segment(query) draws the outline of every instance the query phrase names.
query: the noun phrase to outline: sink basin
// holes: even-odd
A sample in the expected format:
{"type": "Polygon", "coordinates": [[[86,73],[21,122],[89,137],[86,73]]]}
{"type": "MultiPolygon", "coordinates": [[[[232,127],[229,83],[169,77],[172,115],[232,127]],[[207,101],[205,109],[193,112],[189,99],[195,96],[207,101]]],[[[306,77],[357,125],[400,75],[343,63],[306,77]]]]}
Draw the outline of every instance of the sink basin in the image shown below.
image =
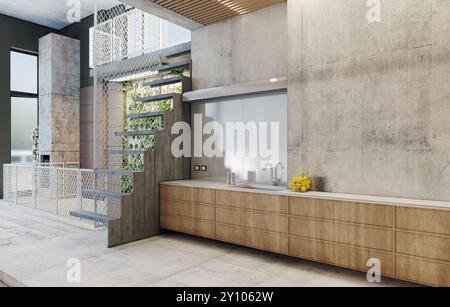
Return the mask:
{"type": "Polygon", "coordinates": [[[247,184],[243,185],[237,186],[237,188],[244,189],[258,190],[269,191],[283,191],[287,190],[287,188],[282,186],[275,186],[256,184],[247,184]]]}

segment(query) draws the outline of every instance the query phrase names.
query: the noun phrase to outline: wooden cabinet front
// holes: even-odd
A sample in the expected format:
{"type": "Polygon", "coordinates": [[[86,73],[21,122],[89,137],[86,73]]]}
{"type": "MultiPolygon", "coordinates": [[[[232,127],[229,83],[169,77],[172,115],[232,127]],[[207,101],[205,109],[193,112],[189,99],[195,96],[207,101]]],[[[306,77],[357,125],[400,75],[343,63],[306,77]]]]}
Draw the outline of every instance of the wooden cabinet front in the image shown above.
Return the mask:
{"type": "Polygon", "coordinates": [[[367,262],[373,258],[380,260],[383,275],[434,286],[450,286],[450,210],[425,209],[400,206],[305,198],[300,196],[290,196],[247,192],[219,190],[161,185],[161,228],[213,239],[258,249],[358,270],[366,272],[370,269],[367,262]]]}
{"type": "Polygon", "coordinates": [[[254,229],[241,227],[234,225],[229,225],[217,223],[216,226],[216,239],[222,241],[236,244],[262,250],[288,255],[288,239],[286,235],[271,232],[267,232],[254,229]]]}

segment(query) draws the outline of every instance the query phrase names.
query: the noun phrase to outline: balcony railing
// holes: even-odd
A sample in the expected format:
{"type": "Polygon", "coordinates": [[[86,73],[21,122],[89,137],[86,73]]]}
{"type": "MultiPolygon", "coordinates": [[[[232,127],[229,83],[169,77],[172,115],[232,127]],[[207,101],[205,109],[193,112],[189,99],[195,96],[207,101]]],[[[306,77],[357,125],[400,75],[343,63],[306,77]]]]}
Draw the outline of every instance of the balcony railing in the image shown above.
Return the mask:
{"type": "Polygon", "coordinates": [[[90,170],[75,168],[73,164],[65,165],[65,168],[52,166],[15,165],[9,164],[3,166],[3,180],[4,200],[10,203],[27,207],[47,212],[66,219],[73,223],[94,226],[98,226],[90,220],[75,218],[70,213],[76,211],[90,212],[93,214],[104,215],[113,218],[120,218],[121,214],[121,200],[104,197],[98,195],[98,191],[104,191],[107,193],[120,192],[120,177],[113,177],[104,173],[100,173],[90,170]]]}

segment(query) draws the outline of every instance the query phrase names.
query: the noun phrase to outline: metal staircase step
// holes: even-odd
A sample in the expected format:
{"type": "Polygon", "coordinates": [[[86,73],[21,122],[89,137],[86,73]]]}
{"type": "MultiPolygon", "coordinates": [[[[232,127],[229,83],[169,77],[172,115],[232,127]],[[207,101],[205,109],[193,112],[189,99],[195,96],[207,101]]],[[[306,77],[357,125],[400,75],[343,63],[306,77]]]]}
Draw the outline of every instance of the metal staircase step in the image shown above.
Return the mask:
{"type": "Polygon", "coordinates": [[[166,94],[151,96],[143,97],[134,99],[135,102],[138,102],[147,103],[160,101],[173,99],[176,94],[174,93],[169,93],[171,94],[166,94]]]}
{"type": "Polygon", "coordinates": [[[158,66],[155,70],[157,70],[159,73],[168,72],[170,71],[188,67],[192,66],[191,65],[191,61],[183,61],[185,62],[181,62],[172,64],[158,66]]]}
{"type": "Polygon", "coordinates": [[[115,218],[105,215],[83,210],[76,210],[70,212],[70,216],[87,220],[103,224],[106,224],[111,221],[115,219],[115,218]]]}
{"type": "Polygon", "coordinates": [[[108,150],[108,153],[111,155],[144,155],[146,151],[147,150],[108,150]]]}
{"type": "Polygon", "coordinates": [[[118,199],[120,200],[124,194],[116,192],[111,192],[95,190],[81,190],[81,195],[84,197],[88,196],[88,197],[92,196],[93,197],[99,198],[118,199]]]}
{"type": "Polygon", "coordinates": [[[148,112],[150,113],[133,114],[127,115],[127,118],[130,119],[136,119],[149,118],[160,117],[165,116],[165,112],[148,112]]]}
{"type": "Polygon", "coordinates": [[[123,137],[138,136],[155,135],[158,131],[159,130],[141,130],[137,131],[130,131],[114,132],[115,136],[121,136],[123,137]]]}
{"type": "Polygon", "coordinates": [[[145,83],[144,82],[144,86],[152,87],[152,88],[179,83],[180,83],[183,81],[183,77],[181,76],[177,77],[175,77],[162,79],[145,83]]]}
{"type": "Polygon", "coordinates": [[[97,174],[102,174],[116,176],[126,176],[130,177],[134,175],[134,172],[130,171],[117,170],[109,169],[94,169],[94,173],[97,174]]]}

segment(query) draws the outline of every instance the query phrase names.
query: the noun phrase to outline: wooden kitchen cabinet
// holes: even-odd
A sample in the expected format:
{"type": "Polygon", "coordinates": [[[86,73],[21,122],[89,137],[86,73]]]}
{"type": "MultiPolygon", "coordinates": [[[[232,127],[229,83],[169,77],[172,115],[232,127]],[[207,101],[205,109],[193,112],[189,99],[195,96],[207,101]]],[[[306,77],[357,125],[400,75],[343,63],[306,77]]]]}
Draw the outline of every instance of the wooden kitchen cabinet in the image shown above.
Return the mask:
{"type": "Polygon", "coordinates": [[[290,215],[305,217],[309,217],[326,220],[338,221],[358,224],[387,227],[394,227],[394,207],[390,206],[356,203],[345,201],[340,201],[316,199],[297,197],[290,197],[290,215]]]}
{"type": "Polygon", "coordinates": [[[450,210],[445,208],[441,210],[400,205],[311,198],[300,195],[265,193],[258,192],[188,187],[161,184],[161,227],[165,229],[286,255],[366,272],[370,269],[368,259],[380,259],[382,275],[413,282],[436,286],[450,286],[450,210]]]}
{"type": "Polygon", "coordinates": [[[290,250],[290,256],[316,261],[361,271],[365,272],[369,270],[367,263],[369,259],[375,258],[380,260],[382,273],[385,276],[395,277],[395,257],[393,253],[389,253],[362,248],[330,242],[291,236],[289,240],[290,250]]]}
{"type": "Polygon", "coordinates": [[[332,221],[317,220],[297,217],[290,217],[290,228],[289,235],[298,236],[306,238],[345,244],[352,246],[392,252],[394,251],[394,229],[380,228],[369,226],[343,223],[332,221]]]}
{"type": "Polygon", "coordinates": [[[288,238],[286,234],[282,234],[271,232],[267,232],[255,229],[236,226],[237,225],[231,225],[216,223],[216,239],[222,241],[262,250],[288,255],[288,238]]]}

